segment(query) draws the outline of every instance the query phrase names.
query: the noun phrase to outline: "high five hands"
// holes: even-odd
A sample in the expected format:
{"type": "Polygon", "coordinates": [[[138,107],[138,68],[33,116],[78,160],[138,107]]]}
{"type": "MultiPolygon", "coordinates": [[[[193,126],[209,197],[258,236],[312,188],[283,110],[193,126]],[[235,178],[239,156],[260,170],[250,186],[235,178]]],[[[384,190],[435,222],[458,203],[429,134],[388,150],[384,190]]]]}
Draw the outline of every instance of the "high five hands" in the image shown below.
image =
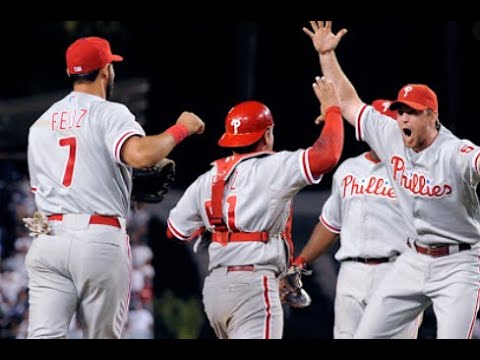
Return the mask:
{"type": "Polygon", "coordinates": [[[331,51],[335,50],[340,41],[347,33],[347,29],[342,29],[336,35],[332,31],[332,21],[310,21],[310,23],[312,30],[305,27],[303,29],[304,33],[308,35],[311,39],[316,50],[320,54],[324,54],[331,51]]]}
{"type": "Polygon", "coordinates": [[[340,101],[337,93],[335,88],[331,82],[324,77],[316,77],[313,87],[315,94],[321,105],[321,115],[315,120],[315,124],[319,125],[325,120],[326,110],[333,106],[340,106],[340,101]]]}

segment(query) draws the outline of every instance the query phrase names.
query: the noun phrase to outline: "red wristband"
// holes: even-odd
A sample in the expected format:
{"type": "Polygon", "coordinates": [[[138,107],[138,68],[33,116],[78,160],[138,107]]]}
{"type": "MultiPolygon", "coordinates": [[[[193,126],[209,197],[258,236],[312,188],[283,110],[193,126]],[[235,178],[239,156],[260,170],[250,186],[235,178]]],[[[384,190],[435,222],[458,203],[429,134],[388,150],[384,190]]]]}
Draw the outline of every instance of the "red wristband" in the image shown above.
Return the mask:
{"type": "Polygon", "coordinates": [[[187,137],[189,136],[189,131],[187,127],[185,125],[181,124],[177,124],[164,131],[167,133],[171,135],[174,139],[176,145],[182,141],[187,137]]]}
{"type": "Polygon", "coordinates": [[[341,115],[341,108],[338,106],[332,106],[328,108],[327,107],[326,114],[326,115],[331,112],[333,112],[337,113],[341,115]]]}
{"type": "Polygon", "coordinates": [[[292,266],[298,267],[304,269],[307,265],[306,259],[304,257],[300,256],[296,258],[295,258],[293,262],[292,261],[292,266]]]}

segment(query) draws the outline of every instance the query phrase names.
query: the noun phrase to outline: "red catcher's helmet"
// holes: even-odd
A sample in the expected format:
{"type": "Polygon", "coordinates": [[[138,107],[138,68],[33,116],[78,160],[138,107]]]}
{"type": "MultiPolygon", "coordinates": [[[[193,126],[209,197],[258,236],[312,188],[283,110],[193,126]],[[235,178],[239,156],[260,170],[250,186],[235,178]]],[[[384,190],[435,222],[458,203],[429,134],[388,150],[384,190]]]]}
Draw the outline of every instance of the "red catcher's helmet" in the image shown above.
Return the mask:
{"type": "Polygon", "coordinates": [[[269,109],[266,105],[256,101],[247,101],[237,105],[230,110],[225,119],[225,126],[226,132],[222,136],[218,142],[219,146],[228,148],[243,147],[251,145],[258,141],[264,134],[268,128],[274,126],[273,118],[269,109]]]}

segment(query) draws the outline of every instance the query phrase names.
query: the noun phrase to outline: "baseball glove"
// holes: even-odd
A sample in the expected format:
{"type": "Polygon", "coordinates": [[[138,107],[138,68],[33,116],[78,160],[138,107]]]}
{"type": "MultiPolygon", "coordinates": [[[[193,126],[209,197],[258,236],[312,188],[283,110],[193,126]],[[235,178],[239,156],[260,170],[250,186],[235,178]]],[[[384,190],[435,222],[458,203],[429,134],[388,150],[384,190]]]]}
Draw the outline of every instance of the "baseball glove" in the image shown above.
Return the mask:
{"type": "Polygon", "coordinates": [[[139,202],[150,203],[160,203],[169,190],[169,187],[174,183],[175,169],[175,163],[173,160],[165,158],[153,167],[145,169],[133,169],[133,177],[132,200],[139,202]]]}
{"type": "Polygon", "coordinates": [[[40,235],[49,235],[51,232],[50,223],[49,225],[48,219],[45,215],[37,211],[32,218],[23,218],[24,226],[30,231],[29,236],[33,237],[37,237],[40,235]]]}
{"type": "Polygon", "coordinates": [[[303,284],[301,279],[303,275],[311,275],[312,271],[306,269],[298,266],[293,265],[288,269],[287,273],[280,281],[280,298],[283,303],[288,305],[294,308],[303,308],[308,307],[311,303],[311,298],[307,292],[302,288],[303,284]]]}

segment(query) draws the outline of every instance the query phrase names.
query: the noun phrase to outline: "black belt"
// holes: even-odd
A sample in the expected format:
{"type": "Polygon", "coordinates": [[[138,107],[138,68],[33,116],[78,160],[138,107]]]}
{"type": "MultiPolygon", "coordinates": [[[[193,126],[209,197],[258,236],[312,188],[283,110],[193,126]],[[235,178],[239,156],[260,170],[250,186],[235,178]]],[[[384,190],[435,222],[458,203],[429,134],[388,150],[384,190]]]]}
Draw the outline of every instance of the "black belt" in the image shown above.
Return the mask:
{"type": "Polygon", "coordinates": [[[365,258],[353,257],[349,257],[351,258],[347,258],[343,261],[350,261],[363,263],[367,265],[376,265],[384,263],[390,262],[392,258],[365,258]]]}

